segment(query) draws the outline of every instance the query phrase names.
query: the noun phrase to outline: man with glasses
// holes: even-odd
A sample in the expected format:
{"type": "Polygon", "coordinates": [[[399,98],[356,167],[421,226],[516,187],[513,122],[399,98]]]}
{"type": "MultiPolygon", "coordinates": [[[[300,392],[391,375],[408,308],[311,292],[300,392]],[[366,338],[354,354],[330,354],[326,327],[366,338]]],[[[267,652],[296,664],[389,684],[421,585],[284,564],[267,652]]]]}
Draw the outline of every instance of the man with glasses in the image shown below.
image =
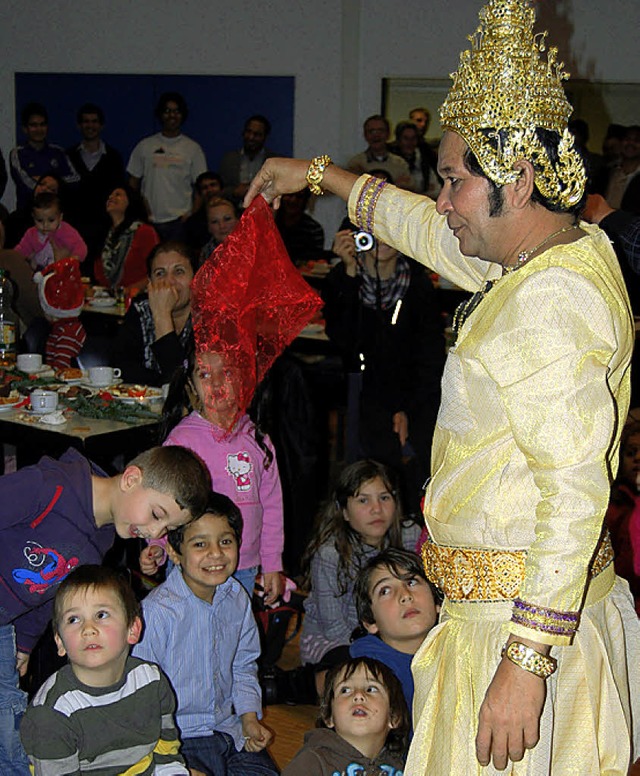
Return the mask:
{"type": "Polygon", "coordinates": [[[130,186],[135,189],[140,189],[150,208],[151,221],[162,240],[182,238],[183,224],[192,209],[192,189],[197,177],[207,169],[205,154],[199,144],[182,133],[181,128],[188,115],[187,103],[178,92],[168,92],[161,95],[156,108],[155,114],[162,127],[160,132],[141,140],[133,150],[127,166],[130,186]]]}

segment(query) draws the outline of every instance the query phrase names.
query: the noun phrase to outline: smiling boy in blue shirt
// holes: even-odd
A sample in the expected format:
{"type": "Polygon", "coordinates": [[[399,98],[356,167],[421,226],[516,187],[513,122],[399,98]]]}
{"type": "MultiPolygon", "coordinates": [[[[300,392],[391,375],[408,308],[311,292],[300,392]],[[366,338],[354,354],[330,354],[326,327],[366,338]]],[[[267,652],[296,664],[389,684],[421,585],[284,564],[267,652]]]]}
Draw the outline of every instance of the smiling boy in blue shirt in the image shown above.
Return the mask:
{"type": "Polygon", "coordinates": [[[169,533],[168,555],[175,565],[166,582],[151,592],[143,602],[145,633],[143,639],[134,649],[135,656],[158,664],[168,676],[177,696],[176,720],[181,734],[183,755],[188,766],[211,776],[223,773],[233,776],[274,776],[279,773],[266,750],[272,738],[271,732],[260,723],[262,704],[256,662],[260,652],[259,638],[249,599],[243,588],[232,576],[237,566],[243,519],[238,507],[226,496],[212,492],[205,514],[188,525],[169,533]]]}

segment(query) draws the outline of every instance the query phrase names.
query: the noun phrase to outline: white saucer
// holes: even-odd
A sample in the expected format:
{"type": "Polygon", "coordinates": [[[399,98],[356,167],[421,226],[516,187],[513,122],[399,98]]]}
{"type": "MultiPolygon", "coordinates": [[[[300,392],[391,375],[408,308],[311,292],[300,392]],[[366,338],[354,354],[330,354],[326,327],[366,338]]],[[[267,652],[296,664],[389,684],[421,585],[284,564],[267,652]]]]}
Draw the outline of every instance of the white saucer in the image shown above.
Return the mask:
{"type": "Polygon", "coordinates": [[[25,399],[21,397],[20,398],[12,403],[8,403],[0,404],[0,412],[8,411],[8,410],[12,409],[22,402],[25,399]]]}
{"type": "Polygon", "coordinates": [[[79,381],[79,385],[83,387],[88,388],[99,391],[106,390],[114,386],[119,385],[123,382],[122,378],[114,378],[113,381],[103,385],[98,385],[91,382],[85,378],[79,381]]]}
{"type": "Polygon", "coordinates": [[[117,300],[111,297],[95,297],[89,300],[89,304],[91,307],[102,308],[107,308],[115,306],[117,304],[117,300]]]}
{"type": "Polygon", "coordinates": [[[43,364],[39,369],[30,371],[25,371],[17,369],[17,371],[24,375],[29,376],[46,377],[54,375],[54,371],[49,365],[43,364]]]}

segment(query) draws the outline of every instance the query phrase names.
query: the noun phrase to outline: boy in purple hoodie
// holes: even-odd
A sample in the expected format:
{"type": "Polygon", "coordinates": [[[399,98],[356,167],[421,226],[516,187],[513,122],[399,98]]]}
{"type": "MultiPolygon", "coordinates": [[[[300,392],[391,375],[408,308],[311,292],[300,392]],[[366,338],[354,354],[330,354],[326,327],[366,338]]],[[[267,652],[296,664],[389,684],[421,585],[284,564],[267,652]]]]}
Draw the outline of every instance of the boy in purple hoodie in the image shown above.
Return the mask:
{"type": "Polygon", "coordinates": [[[28,763],[18,735],[20,719],[26,708],[26,694],[19,689],[18,676],[26,673],[30,652],[51,617],[52,603],[58,584],[76,567],[85,563],[99,563],[112,544],[116,534],[122,538],[156,538],[200,515],[205,507],[210,487],[210,478],[200,459],[190,451],[177,446],[150,449],[136,457],[121,474],[110,477],[75,450],[70,448],[58,461],[45,456],[36,464],[0,478],[0,540],[3,551],[0,555],[0,773],[15,776],[29,776],[28,763]]]}

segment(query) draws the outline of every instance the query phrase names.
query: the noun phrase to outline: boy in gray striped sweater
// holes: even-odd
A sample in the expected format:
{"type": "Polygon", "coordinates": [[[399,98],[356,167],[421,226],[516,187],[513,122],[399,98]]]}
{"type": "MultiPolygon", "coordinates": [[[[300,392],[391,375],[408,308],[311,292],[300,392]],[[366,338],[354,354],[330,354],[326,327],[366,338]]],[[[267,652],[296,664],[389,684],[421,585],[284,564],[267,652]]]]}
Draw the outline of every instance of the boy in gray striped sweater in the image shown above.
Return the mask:
{"type": "Polygon", "coordinates": [[[139,640],[142,626],[139,605],[126,579],[114,570],[96,565],[85,565],[77,568],[60,584],[55,597],[53,627],[59,655],[68,657],[69,663],[45,682],[24,715],[21,727],[21,737],[34,773],[51,776],[90,773],[96,776],[115,776],[124,772],[141,775],[172,776],[189,773],[179,753],[179,742],[173,716],[176,703],[169,682],[157,666],[129,656],[129,648],[139,640]]]}

